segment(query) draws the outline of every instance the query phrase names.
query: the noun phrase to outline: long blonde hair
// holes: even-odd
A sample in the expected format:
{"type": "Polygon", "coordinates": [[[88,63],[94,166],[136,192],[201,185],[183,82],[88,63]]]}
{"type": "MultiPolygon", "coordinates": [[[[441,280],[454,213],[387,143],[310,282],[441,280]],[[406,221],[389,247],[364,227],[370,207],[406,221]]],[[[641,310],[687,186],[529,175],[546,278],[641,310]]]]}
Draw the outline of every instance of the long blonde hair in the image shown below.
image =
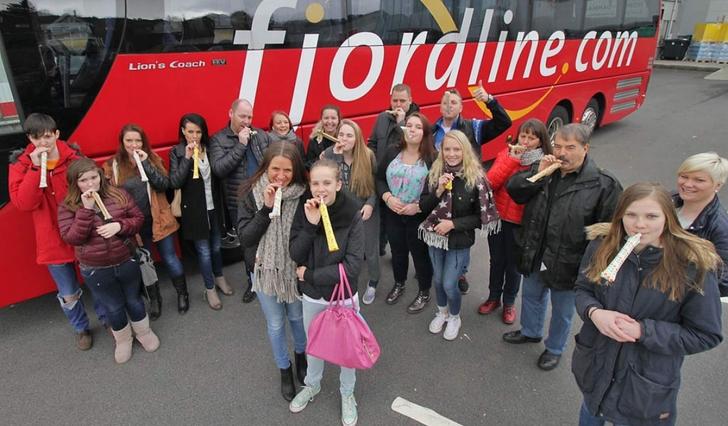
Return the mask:
{"type": "Polygon", "coordinates": [[[374,178],[372,164],[373,152],[366,146],[362,132],[360,128],[354,121],[347,119],[342,119],[339,124],[338,129],[345,125],[349,126],[354,130],[355,138],[355,143],[352,151],[353,159],[351,169],[351,176],[348,189],[359,198],[368,198],[374,193],[375,189],[374,178]]]}
{"type": "Polygon", "coordinates": [[[443,155],[445,141],[449,139],[459,144],[463,153],[462,168],[463,178],[466,184],[466,189],[470,190],[475,187],[480,180],[484,178],[484,172],[479,160],[476,157],[468,138],[462,131],[456,130],[451,130],[445,134],[441,148],[429,172],[429,184],[431,189],[437,188],[439,178],[444,173],[445,163],[443,155]]]}
{"type": "Polygon", "coordinates": [[[596,284],[600,282],[600,274],[609,264],[620,249],[620,243],[627,237],[622,220],[627,209],[632,203],[649,197],[657,202],[666,218],[665,227],[660,237],[663,253],[659,263],[646,279],[644,285],[649,288],[654,288],[667,295],[671,301],[680,301],[689,290],[702,293],[705,275],[708,271],[716,271],[721,262],[712,243],[687,232],[681,227],[669,193],[659,184],[641,182],[628,187],[620,197],[608,232],[585,272],[588,279],[596,284]],[[688,277],[688,269],[691,264],[697,268],[697,274],[695,278],[688,277]]]}

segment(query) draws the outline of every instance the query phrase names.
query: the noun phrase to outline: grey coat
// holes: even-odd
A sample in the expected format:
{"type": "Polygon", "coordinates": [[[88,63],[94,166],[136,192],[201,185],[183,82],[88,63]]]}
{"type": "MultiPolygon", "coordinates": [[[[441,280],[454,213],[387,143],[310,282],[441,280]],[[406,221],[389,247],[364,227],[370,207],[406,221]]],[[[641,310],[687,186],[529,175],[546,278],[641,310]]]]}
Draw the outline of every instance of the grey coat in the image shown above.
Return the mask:
{"type": "Polygon", "coordinates": [[[247,145],[240,143],[238,137],[228,125],[212,136],[209,143],[208,154],[213,174],[223,182],[223,188],[225,196],[225,205],[230,223],[235,223],[237,219],[238,189],[241,183],[249,177],[246,172],[245,155],[254,155],[258,164],[262,164],[264,151],[268,147],[270,140],[267,133],[260,129],[253,128],[257,133],[251,137],[247,145]]]}

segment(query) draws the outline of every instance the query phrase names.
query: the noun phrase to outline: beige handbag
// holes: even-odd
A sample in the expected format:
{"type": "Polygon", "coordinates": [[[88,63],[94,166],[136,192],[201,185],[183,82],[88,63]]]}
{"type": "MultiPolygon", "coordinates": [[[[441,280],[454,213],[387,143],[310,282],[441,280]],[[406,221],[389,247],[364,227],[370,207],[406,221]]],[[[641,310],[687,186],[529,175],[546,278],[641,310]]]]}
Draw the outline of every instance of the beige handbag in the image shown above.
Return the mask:
{"type": "Polygon", "coordinates": [[[171,203],[170,202],[171,211],[174,216],[178,218],[182,216],[181,205],[182,197],[181,193],[181,189],[175,189],[174,192],[174,197],[171,203]]]}

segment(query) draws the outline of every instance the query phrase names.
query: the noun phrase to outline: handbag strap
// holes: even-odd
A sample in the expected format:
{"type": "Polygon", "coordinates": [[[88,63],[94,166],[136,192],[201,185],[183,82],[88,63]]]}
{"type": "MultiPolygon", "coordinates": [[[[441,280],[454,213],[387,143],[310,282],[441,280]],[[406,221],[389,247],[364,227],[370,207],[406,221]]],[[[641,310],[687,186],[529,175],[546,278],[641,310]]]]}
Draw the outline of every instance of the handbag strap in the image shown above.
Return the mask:
{"type": "Polygon", "coordinates": [[[355,310],[357,308],[354,304],[353,299],[353,295],[345,269],[343,263],[339,263],[339,272],[340,278],[332,293],[332,296],[329,302],[329,307],[333,307],[334,305],[345,306],[347,291],[349,296],[348,299],[352,300],[352,306],[355,310]]]}

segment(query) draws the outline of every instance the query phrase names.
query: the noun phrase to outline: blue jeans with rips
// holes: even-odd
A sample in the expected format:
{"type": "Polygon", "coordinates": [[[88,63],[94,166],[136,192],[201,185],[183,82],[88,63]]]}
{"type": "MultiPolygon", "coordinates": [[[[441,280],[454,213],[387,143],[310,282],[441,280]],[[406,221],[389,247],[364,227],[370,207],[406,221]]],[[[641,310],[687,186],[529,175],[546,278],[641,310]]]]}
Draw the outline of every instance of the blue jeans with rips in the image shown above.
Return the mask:
{"type": "MultiPolygon", "coordinates": [[[[76,333],[78,333],[89,329],[89,322],[81,296],[82,292],[79,281],[78,281],[74,264],[69,262],[62,264],[51,264],[47,265],[48,270],[54,281],[58,290],[57,297],[63,311],[76,333]]],[[[93,304],[97,317],[102,324],[106,324],[106,312],[102,304],[94,297],[93,304]]]]}

